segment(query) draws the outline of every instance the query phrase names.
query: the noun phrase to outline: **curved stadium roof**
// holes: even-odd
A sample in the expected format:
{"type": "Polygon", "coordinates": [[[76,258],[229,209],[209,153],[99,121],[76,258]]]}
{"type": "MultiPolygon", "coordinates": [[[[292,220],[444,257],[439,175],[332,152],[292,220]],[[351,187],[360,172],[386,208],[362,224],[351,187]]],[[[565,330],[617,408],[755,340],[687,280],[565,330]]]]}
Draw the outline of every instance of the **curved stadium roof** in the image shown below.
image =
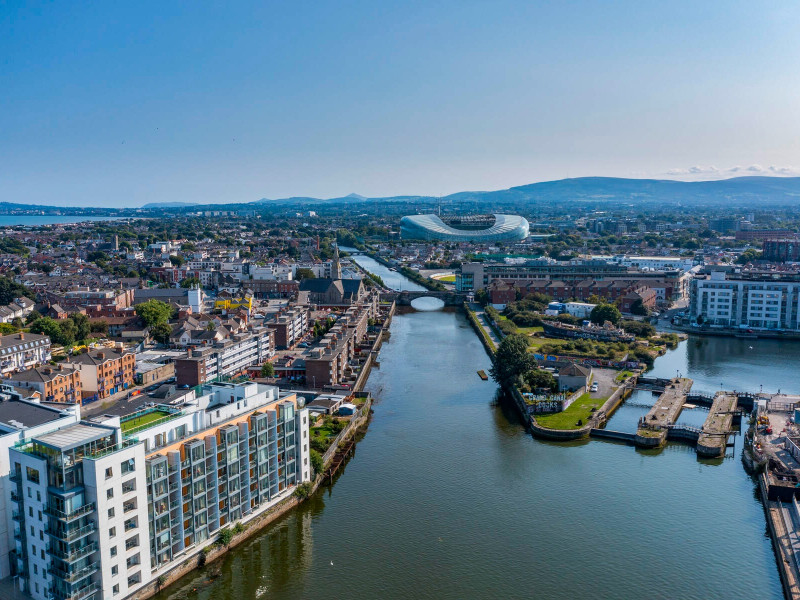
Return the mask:
{"type": "Polygon", "coordinates": [[[525,218],[515,215],[494,214],[495,222],[492,226],[482,230],[469,230],[457,229],[446,224],[437,216],[433,214],[406,216],[401,219],[401,238],[406,239],[456,241],[515,241],[524,239],[528,236],[529,224],[525,218]]]}

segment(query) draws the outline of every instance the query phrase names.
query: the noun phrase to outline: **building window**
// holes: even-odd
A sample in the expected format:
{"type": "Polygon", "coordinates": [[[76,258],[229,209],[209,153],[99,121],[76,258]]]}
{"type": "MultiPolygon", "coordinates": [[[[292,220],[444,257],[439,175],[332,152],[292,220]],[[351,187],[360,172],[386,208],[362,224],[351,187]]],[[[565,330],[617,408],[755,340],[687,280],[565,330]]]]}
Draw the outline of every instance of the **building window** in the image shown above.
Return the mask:
{"type": "Polygon", "coordinates": [[[113,527],[109,529],[109,537],[111,538],[115,537],[116,533],[115,527],[113,527]]]}
{"type": "Polygon", "coordinates": [[[113,507],[108,509],[108,518],[110,519],[114,517],[115,515],[115,510],[113,507]]]}
{"type": "Polygon", "coordinates": [[[119,584],[115,584],[112,589],[113,596],[114,595],[118,595],[119,593],[119,584]]]}
{"type": "Polygon", "coordinates": [[[112,478],[113,474],[113,470],[112,467],[110,467],[105,470],[105,478],[108,479],[112,478]]]}
{"type": "Polygon", "coordinates": [[[113,488],[109,488],[108,490],[107,488],[107,499],[109,499],[113,498],[114,494],[113,492],[113,488]]]}
{"type": "Polygon", "coordinates": [[[122,474],[124,475],[131,472],[135,470],[135,459],[130,459],[130,460],[122,462],[121,467],[122,474]]]}
{"type": "Polygon", "coordinates": [[[39,471],[30,467],[26,467],[26,474],[27,480],[37,484],[40,482],[39,475],[39,471]]]}
{"type": "Polygon", "coordinates": [[[117,548],[118,547],[115,546],[111,547],[110,554],[111,557],[115,557],[117,554],[117,548]]]}
{"type": "Polygon", "coordinates": [[[112,566],[111,571],[112,576],[116,576],[118,573],[118,567],[119,566],[116,565],[112,566]]]}
{"type": "Polygon", "coordinates": [[[122,486],[122,493],[125,494],[135,491],[136,488],[135,483],[135,479],[131,479],[131,480],[124,482],[122,486]]]}

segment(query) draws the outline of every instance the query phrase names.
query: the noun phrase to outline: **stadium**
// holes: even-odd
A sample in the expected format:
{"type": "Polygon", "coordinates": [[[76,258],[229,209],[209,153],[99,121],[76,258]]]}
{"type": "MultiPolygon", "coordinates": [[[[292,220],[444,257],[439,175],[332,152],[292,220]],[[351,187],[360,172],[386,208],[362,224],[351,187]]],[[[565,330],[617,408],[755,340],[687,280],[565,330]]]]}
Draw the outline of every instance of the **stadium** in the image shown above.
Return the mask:
{"type": "Polygon", "coordinates": [[[429,240],[463,242],[517,241],[525,239],[529,232],[529,223],[525,218],[515,215],[505,215],[501,214],[458,216],[450,217],[445,220],[434,214],[406,216],[401,219],[400,226],[402,239],[418,240],[429,240]]]}

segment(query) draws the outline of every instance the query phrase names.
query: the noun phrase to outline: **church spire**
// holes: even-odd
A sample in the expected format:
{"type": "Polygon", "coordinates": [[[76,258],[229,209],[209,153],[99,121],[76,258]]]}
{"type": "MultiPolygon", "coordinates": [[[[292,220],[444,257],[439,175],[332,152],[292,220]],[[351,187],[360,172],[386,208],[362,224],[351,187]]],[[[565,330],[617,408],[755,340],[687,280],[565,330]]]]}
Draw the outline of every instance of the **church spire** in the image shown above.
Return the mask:
{"type": "Polygon", "coordinates": [[[341,280],[342,278],[340,260],[338,246],[338,242],[334,247],[334,255],[332,263],[331,272],[331,279],[336,280],[341,280]]]}

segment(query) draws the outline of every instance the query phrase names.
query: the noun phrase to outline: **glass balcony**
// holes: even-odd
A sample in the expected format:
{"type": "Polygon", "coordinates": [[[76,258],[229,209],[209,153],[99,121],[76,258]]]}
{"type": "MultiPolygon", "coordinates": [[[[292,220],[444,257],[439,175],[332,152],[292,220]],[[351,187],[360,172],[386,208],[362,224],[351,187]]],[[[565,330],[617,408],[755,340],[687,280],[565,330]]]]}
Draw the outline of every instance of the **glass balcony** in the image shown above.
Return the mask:
{"type": "Polygon", "coordinates": [[[71,530],[60,530],[53,528],[48,528],[47,532],[49,535],[65,542],[72,542],[82,538],[90,534],[96,530],[96,525],[92,522],[79,529],[71,530]]]}
{"type": "Polygon", "coordinates": [[[48,567],[47,572],[53,576],[58,578],[68,583],[74,583],[89,576],[98,571],[98,565],[96,563],[75,571],[64,571],[53,566],[48,567]]]}
{"type": "Polygon", "coordinates": [[[64,552],[52,549],[48,546],[47,550],[48,554],[62,561],[69,563],[75,562],[97,551],[98,550],[98,546],[96,542],[92,542],[83,546],[70,552],[64,552]]]}
{"type": "Polygon", "coordinates": [[[69,594],[63,592],[54,588],[50,588],[50,592],[54,600],[82,600],[89,597],[94,593],[100,590],[100,586],[97,582],[93,582],[69,594]]]}
{"type": "Polygon", "coordinates": [[[91,502],[73,510],[70,512],[65,512],[49,506],[44,511],[47,515],[65,522],[70,522],[76,519],[91,513],[95,511],[95,503],[91,502]]]}

